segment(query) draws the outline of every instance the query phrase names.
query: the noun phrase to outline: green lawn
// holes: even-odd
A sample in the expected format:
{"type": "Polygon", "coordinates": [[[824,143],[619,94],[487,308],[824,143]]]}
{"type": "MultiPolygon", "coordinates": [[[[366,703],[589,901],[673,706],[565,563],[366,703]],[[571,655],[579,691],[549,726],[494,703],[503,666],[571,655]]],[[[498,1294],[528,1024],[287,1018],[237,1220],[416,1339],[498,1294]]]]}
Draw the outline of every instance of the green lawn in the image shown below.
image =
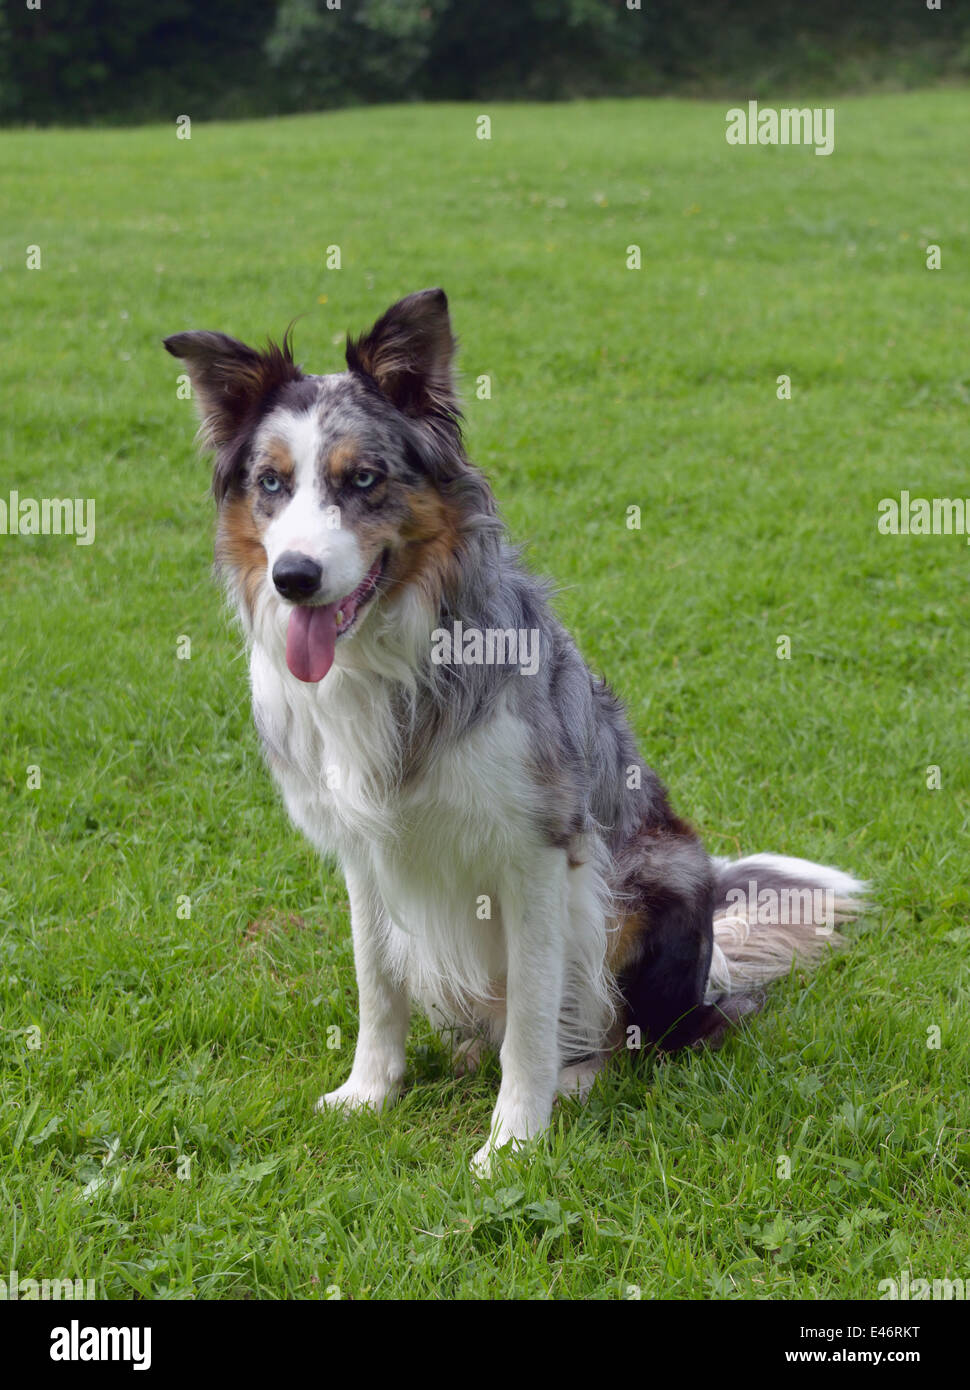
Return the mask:
{"type": "Polygon", "coordinates": [[[885,496],[967,496],[968,95],[956,90],[836,102],[836,152],[727,146],[723,105],[668,101],[519,107],[411,106],[256,123],[115,131],[2,134],[4,338],[1,496],[95,498],[96,541],[2,536],[2,733],[0,1275],[92,1278],[107,1297],[624,1297],[873,1298],[886,1277],[970,1277],[968,753],[969,556],[963,536],[880,536],[876,504],[885,496]],[[407,1096],[388,1116],[314,1115],[311,1102],[346,1076],[355,1037],[356,998],[344,885],[291,829],[260,762],[239,638],[210,579],[212,504],[163,334],[203,326],[261,342],[297,316],[297,357],[312,371],[339,370],[344,332],[365,328],[395,297],[434,283],[446,287],[462,346],[469,452],[490,473],[512,532],[561,587],[559,607],[585,654],[625,697],[644,752],[716,853],[773,849],[838,863],[875,882],[880,909],[852,931],[852,949],[813,976],[776,985],[767,1011],[719,1053],[607,1073],[585,1109],[567,1104],[546,1147],[477,1185],[467,1165],[486,1132],[499,1069],[456,1080],[430,1027],[415,1019],[407,1096]],[[926,269],[925,244],[942,246],[942,270],[926,269]],[[491,142],[474,138],[480,112],[492,116],[491,142]],[[626,269],[628,245],[642,247],[643,269],[626,269]],[[26,247],[41,247],[42,269],[25,269],[26,247]],[[791,375],[792,400],[776,398],[778,375],[791,375]]]}

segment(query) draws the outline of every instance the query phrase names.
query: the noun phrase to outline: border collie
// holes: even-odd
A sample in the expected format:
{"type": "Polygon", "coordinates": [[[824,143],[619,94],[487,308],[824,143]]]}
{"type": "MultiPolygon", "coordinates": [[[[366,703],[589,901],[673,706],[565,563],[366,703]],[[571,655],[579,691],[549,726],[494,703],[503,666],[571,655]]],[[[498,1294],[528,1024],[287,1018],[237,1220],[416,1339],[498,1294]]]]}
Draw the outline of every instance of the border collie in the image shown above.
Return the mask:
{"type": "Polygon", "coordinates": [[[359,1035],[349,1078],[317,1106],[383,1107],[401,1091],[411,1001],[454,1039],[458,1067],[474,1067],[484,1045],[500,1048],[501,1080],[487,1140],[472,1162],[486,1174],[496,1149],[538,1137],[548,1127],[557,1091],[586,1095],[598,1068],[618,1047],[643,1045],[663,1053],[720,1039],[725,1030],[761,1005],[761,985],[816,960],[839,940],[831,927],[861,910],[862,883],[836,869],[768,854],[730,862],[709,856],[692,828],[672,811],[664,786],[640,757],[619,699],[588,667],[550,608],[548,590],[509,547],[488,481],[466,456],[452,371],[455,346],[444,292],[432,288],[401,299],[346,350],[347,371],[311,376],[294,363],[289,336],[262,352],[217,332],[183,332],[164,341],[192,380],[206,446],[215,453],[213,489],[218,508],[216,559],[248,638],[254,719],[290,817],[322,854],[337,856],[346,879],[359,993],[359,1035]]]}

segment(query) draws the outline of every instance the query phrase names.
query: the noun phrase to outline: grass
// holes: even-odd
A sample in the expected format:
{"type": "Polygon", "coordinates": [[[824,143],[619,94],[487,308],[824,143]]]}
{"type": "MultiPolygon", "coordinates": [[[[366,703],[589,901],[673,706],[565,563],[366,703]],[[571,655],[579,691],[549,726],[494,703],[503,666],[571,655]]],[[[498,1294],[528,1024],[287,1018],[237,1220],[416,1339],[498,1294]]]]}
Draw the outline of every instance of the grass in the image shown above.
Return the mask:
{"type": "Polygon", "coordinates": [[[245,124],[112,132],[6,133],[3,143],[3,488],[25,495],[95,498],[96,541],[0,536],[3,619],[2,748],[0,1263],[24,1277],[90,1277],[106,1297],[601,1298],[875,1298],[882,1278],[970,1276],[966,1078],[970,1074],[967,696],[970,606],[964,538],[878,535],[877,502],[888,495],[966,496],[967,94],[954,90],[836,102],[836,152],[727,146],[723,106],[669,101],[491,108],[492,141],[475,139],[476,108],[415,106],[245,124]],[[774,849],[835,862],[874,880],[881,909],[852,931],[852,949],[808,980],[796,974],[773,990],[768,1011],[718,1053],[607,1073],[584,1109],[567,1104],[537,1155],[477,1185],[466,1167],[486,1132],[498,1067],[456,1080],[430,1027],[416,1019],[409,1048],[410,1090],[389,1116],[313,1115],[312,1100],[346,1076],[355,1034],[355,991],[344,885],[291,829],[260,762],[239,642],[210,580],[211,503],[163,334],[204,326],[260,341],[298,314],[297,355],[311,370],[338,370],[344,332],[364,328],[399,294],[444,284],[462,342],[470,453],[490,473],[512,531],[562,587],[558,605],[588,658],[626,698],[643,750],[716,853],[774,849]],[[942,246],[942,270],[926,270],[925,244],[942,246]],[[626,269],[628,245],[642,247],[643,269],[626,269]],[[29,245],[41,247],[42,270],[24,269],[29,245]],[[792,400],[776,398],[778,375],[791,375],[792,400]]]}

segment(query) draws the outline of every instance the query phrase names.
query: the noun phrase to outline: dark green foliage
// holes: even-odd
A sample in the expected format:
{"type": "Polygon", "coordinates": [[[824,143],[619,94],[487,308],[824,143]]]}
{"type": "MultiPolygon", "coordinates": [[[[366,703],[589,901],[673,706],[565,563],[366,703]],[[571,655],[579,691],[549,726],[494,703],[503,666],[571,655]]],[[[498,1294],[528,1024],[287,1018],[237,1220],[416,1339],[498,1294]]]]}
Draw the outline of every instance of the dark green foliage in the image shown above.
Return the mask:
{"type": "Polygon", "coordinates": [[[793,85],[823,90],[913,86],[966,75],[970,67],[970,13],[951,4],[932,12],[919,0],[818,0],[809,7],[803,0],[738,0],[727,9],[722,0],[644,0],[641,9],[628,9],[630,0],[394,0],[339,0],[339,9],[323,0],[146,0],[136,5],[114,0],[45,0],[39,11],[15,4],[0,15],[0,118],[10,123],[66,123],[172,119],[182,112],[202,120],[388,101],[541,98],[674,92],[745,97],[789,92],[793,85]]]}
{"type": "Polygon", "coordinates": [[[20,123],[63,124],[107,120],[173,119],[179,114],[233,115],[265,109],[260,85],[266,65],[261,49],[274,18],[275,6],[247,0],[138,0],[45,0],[37,11],[16,4],[6,7],[0,26],[0,118],[20,123]]]}

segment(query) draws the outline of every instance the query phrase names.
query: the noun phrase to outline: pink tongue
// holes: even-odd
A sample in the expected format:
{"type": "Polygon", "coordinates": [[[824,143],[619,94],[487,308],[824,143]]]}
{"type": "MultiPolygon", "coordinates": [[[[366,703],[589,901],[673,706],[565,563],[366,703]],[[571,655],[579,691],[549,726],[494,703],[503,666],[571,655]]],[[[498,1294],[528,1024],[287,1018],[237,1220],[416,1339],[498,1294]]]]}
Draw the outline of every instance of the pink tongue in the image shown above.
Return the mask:
{"type": "Polygon", "coordinates": [[[287,667],[302,682],[317,683],[325,677],[333,663],[336,637],[336,615],[339,605],[335,603],[330,605],[309,607],[298,606],[293,609],[288,623],[286,650],[287,667]]]}

